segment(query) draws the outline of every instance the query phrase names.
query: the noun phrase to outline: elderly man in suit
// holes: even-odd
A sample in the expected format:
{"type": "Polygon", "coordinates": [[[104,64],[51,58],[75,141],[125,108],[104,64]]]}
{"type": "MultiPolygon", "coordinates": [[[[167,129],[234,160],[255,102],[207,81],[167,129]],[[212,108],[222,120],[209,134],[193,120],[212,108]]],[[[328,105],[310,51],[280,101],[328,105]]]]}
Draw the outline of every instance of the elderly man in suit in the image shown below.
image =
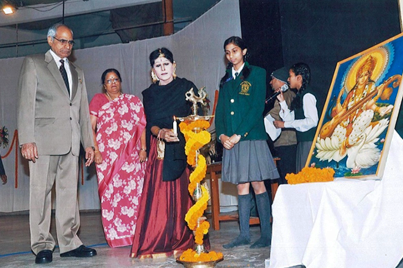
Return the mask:
{"type": "Polygon", "coordinates": [[[63,24],[57,24],[49,28],[47,39],[51,49],[44,54],[26,57],[22,65],[19,82],[19,96],[18,119],[19,140],[22,156],[29,161],[30,183],[30,219],[31,249],[36,256],[35,263],[48,263],[52,261],[52,255],[56,242],[50,233],[51,211],[51,190],[54,184],[56,192],[56,224],[57,238],[61,257],[91,257],[96,255],[96,250],[85,247],[77,235],[80,225],[79,213],[77,197],[78,177],[78,159],[80,151],[80,139],[85,149],[86,167],[93,162],[94,154],[92,133],[84,75],[82,70],[67,59],[71,53],[74,42],[72,30],[63,24]]]}

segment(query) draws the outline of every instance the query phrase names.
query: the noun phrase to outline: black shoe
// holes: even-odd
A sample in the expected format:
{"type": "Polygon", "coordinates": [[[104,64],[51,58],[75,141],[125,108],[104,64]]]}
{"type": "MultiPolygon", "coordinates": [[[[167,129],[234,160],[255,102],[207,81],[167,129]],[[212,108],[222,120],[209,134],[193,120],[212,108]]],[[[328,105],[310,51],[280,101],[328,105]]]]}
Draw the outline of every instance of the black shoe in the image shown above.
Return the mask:
{"type": "Polygon", "coordinates": [[[50,250],[42,250],[36,255],[35,262],[37,264],[41,264],[48,263],[52,262],[52,251],[50,250]]]}
{"type": "Polygon", "coordinates": [[[97,253],[95,249],[89,248],[83,245],[81,245],[81,246],[73,250],[60,254],[61,257],[92,257],[96,255],[97,255],[97,253]]]}

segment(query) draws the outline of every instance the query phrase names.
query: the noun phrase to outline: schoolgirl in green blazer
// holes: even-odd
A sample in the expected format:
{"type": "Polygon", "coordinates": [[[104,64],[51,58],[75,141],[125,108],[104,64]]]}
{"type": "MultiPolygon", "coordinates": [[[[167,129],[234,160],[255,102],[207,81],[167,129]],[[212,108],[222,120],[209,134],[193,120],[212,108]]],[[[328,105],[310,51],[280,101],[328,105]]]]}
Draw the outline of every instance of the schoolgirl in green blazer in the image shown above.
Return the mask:
{"type": "Polygon", "coordinates": [[[269,246],[271,239],[271,229],[270,218],[271,214],[270,201],[263,181],[267,179],[277,179],[279,175],[266,141],[267,137],[264,126],[263,115],[266,92],[266,71],[260,67],[249,65],[245,60],[247,48],[243,40],[239,37],[234,36],[227,39],[223,45],[228,63],[225,76],[221,79],[220,89],[216,111],[215,123],[217,136],[224,147],[222,165],[222,181],[233,183],[237,185],[238,193],[238,208],[241,234],[234,240],[222,246],[230,248],[242,245],[250,244],[249,221],[252,197],[249,191],[251,184],[254,190],[261,226],[261,238],[250,247],[257,248],[269,246]]]}

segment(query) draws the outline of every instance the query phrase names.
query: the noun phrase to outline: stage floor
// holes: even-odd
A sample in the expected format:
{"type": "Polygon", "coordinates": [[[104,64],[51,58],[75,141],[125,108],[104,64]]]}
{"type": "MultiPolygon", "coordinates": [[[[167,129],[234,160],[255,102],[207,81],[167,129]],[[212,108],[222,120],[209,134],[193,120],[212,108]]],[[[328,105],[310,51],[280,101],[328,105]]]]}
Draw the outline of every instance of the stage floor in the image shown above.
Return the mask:
{"type": "MultiPolygon", "coordinates": [[[[131,247],[111,248],[107,246],[102,229],[100,214],[99,210],[89,212],[81,212],[81,222],[80,237],[85,245],[95,248],[99,252],[97,256],[90,258],[60,258],[58,249],[55,250],[53,256],[53,262],[43,266],[50,267],[145,267],[161,267],[167,268],[184,267],[183,265],[176,263],[174,257],[159,259],[153,259],[141,260],[129,258],[131,247]]],[[[12,215],[5,213],[0,213],[0,267],[41,267],[34,263],[35,258],[30,250],[29,227],[28,212],[17,215],[12,215]]],[[[225,249],[221,246],[228,242],[239,234],[238,223],[235,221],[219,223],[221,228],[218,232],[210,228],[210,239],[212,250],[223,252],[224,256],[224,261],[218,263],[216,267],[265,267],[265,260],[270,258],[270,248],[256,249],[250,249],[249,246],[243,246],[232,249],[225,249]]],[[[260,226],[251,226],[252,243],[260,237],[260,226]]],[[[55,233],[54,221],[53,219],[51,233],[55,233]]]]}

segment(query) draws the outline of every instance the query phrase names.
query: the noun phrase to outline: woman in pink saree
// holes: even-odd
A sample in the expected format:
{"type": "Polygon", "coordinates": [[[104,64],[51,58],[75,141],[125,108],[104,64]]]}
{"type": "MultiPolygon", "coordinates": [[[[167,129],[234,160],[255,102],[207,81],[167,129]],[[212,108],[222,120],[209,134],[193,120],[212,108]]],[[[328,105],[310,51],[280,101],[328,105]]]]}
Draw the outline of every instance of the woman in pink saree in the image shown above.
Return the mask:
{"type": "Polygon", "coordinates": [[[101,201],[102,220],[106,241],[110,247],[118,247],[131,245],[136,227],[139,203],[143,188],[144,176],[147,157],[146,152],[145,128],[146,122],[143,105],[139,98],[133,95],[121,93],[121,75],[116,69],[107,69],[102,75],[104,93],[96,94],[91,101],[89,107],[95,142],[95,159],[99,188],[99,194],[101,201]]]}

